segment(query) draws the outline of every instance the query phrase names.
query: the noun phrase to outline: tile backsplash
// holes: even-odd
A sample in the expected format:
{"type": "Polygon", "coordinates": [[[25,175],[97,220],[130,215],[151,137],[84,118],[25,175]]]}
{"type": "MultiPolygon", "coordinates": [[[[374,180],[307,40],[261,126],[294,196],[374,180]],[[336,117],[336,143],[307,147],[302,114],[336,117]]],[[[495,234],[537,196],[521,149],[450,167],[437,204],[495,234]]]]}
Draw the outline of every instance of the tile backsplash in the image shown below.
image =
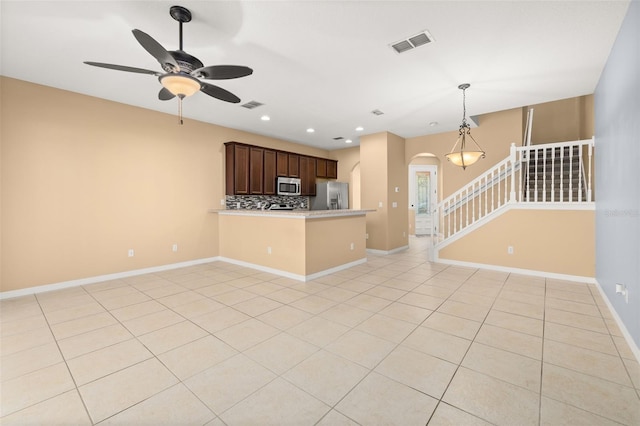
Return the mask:
{"type": "Polygon", "coordinates": [[[288,204],[294,206],[295,209],[309,209],[309,198],[305,196],[275,196],[265,195],[243,196],[232,196],[226,195],[226,209],[233,210],[239,209],[258,210],[262,209],[266,202],[267,204],[266,208],[272,204],[288,204]]]}

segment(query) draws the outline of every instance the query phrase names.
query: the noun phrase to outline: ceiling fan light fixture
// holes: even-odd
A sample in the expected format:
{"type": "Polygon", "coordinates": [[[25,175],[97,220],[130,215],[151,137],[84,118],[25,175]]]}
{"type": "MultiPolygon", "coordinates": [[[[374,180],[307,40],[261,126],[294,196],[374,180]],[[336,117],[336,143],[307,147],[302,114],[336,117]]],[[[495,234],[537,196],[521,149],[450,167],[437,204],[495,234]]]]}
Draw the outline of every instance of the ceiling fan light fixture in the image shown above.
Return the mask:
{"type": "Polygon", "coordinates": [[[181,98],[187,97],[192,95],[201,89],[201,85],[200,81],[186,74],[166,74],[159,77],[159,80],[163,86],[173,94],[181,98]]]}

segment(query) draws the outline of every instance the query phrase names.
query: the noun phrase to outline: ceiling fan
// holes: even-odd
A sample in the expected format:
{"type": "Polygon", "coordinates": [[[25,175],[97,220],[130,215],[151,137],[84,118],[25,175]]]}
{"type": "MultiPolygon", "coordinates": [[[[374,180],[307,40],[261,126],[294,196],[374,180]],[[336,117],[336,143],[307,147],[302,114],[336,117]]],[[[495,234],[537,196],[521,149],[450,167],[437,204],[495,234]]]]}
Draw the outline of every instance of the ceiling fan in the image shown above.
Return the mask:
{"type": "Polygon", "coordinates": [[[179,23],[179,50],[168,51],[149,35],[137,29],[132,30],[134,36],[144,49],[152,55],[160,64],[164,73],[140,68],[104,63],[87,61],[83,63],[93,66],[122,71],[155,75],[163,86],[158,95],[159,99],[164,101],[179,97],[180,124],[182,124],[182,99],[199,91],[220,100],[232,103],[240,103],[240,98],[228,91],[215,85],[200,81],[199,79],[220,80],[244,77],[252,74],[253,70],[247,66],[229,65],[204,66],[201,61],[183,50],[183,34],[182,29],[183,23],[191,21],[192,16],[189,10],[181,6],[171,6],[170,11],[170,16],[179,23]]]}

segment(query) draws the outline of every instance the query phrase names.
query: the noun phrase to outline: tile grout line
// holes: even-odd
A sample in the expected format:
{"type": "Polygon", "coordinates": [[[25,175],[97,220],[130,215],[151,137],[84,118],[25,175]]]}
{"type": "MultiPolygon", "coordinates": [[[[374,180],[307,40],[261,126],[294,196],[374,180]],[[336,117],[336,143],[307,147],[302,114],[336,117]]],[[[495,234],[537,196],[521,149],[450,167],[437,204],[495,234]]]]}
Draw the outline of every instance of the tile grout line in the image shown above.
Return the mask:
{"type": "MultiPolygon", "coordinates": [[[[495,297],[484,318],[465,352],[460,361],[438,401],[438,402],[427,423],[428,425],[441,402],[451,406],[459,410],[467,413],[475,417],[491,423],[490,421],[472,413],[467,412],[461,408],[454,406],[443,401],[443,399],[447,392],[454,378],[458,372],[476,338],[498,298],[511,274],[508,274],[502,283],[500,291],[495,297]]],[[[476,272],[466,279],[456,290],[456,291],[475,274],[478,270],[476,272]]]]}
{"type": "MultiPolygon", "coordinates": [[[[95,423],[81,394],[77,383],[75,378],[72,373],[66,358],[59,345],[58,339],[56,337],[51,328],[51,325],[43,309],[37,294],[34,294],[36,300],[44,318],[50,333],[54,340],[59,353],[63,361],[66,368],[68,374],[71,379],[74,386],[74,389],[80,400],[83,406],[85,412],[88,418],[92,425],[96,424],[95,423]]],[[[54,398],[63,394],[63,393],[45,399],[48,400],[54,398]]],[[[83,287],[83,291],[87,294],[89,293],[83,287]]],[[[33,406],[44,401],[40,401],[32,405],[33,406]]],[[[19,411],[29,407],[25,407],[19,411]]]]}

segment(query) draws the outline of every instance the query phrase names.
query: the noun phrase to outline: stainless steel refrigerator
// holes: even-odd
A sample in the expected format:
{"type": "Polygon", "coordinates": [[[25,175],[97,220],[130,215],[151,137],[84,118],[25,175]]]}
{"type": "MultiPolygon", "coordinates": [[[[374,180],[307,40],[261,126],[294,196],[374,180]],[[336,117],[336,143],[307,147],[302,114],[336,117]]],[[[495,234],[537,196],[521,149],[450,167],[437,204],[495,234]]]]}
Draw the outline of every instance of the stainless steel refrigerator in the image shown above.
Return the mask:
{"type": "Polygon", "coordinates": [[[348,183],[338,182],[322,182],[316,184],[316,196],[311,198],[311,210],[349,209],[348,183]]]}

